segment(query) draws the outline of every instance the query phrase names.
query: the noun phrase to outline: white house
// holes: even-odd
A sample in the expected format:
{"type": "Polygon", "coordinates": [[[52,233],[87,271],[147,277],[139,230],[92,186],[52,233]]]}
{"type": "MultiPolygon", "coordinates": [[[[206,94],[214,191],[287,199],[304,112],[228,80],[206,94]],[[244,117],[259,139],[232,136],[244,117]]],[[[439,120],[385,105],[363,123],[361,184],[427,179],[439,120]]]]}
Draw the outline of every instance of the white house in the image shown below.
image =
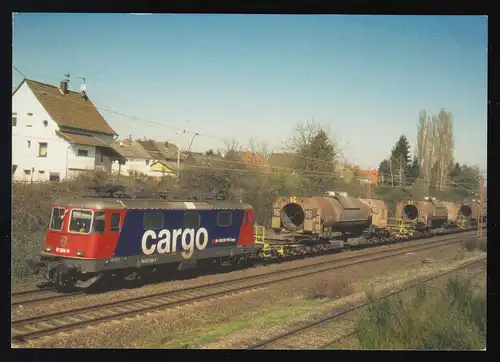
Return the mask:
{"type": "Polygon", "coordinates": [[[12,178],[16,180],[33,181],[54,181],[75,176],[82,171],[101,169],[110,172],[112,160],[120,156],[112,147],[113,140],[117,137],[116,133],[105,120],[84,92],[75,92],[68,89],[68,81],[62,81],[58,87],[31,80],[24,79],[12,93],[12,178]]]}
{"type": "Polygon", "coordinates": [[[129,139],[126,139],[122,141],[113,141],[113,148],[122,156],[122,160],[114,160],[112,166],[112,171],[119,174],[128,175],[133,172],[143,173],[151,177],[150,170],[150,166],[154,161],[152,156],[138,143],[129,139]]]}
{"type": "MultiPolygon", "coordinates": [[[[129,138],[122,141],[115,141],[113,144],[114,149],[122,155],[122,159],[113,162],[112,168],[113,172],[126,175],[135,172],[143,173],[148,176],[156,177],[163,176],[175,176],[177,167],[177,154],[176,152],[177,148],[175,145],[162,142],[157,142],[150,140],[145,140],[133,141],[129,138]]],[[[181,155],[180,160],[180,164],[184,166],[185,156],[181,155]]]]}

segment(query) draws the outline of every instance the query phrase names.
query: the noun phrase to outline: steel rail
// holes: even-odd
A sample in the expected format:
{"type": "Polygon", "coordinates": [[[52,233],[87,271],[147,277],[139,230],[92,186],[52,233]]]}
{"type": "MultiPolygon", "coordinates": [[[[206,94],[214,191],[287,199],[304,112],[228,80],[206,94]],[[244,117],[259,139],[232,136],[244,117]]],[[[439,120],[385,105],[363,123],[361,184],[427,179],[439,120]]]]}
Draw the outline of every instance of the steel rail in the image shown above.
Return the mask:
{"type": "Polygon", "coordinates": [[[461,239],[456,237],[451,239],[433,240],[424,244],[406,245],[396,248],[334,260],[325,261],[318,263],[255,276],[249,276],[227,281],[144,296],[122,300],[61,312],[12,321],[12,339],[18,341],[22,341],[86,326],[137,315],[147,312],[178,306],[262,287],[271,284],[308,276],[324,272],[380,260],[405,254],[411,251],[418,252],[456,243],[461,239]]]}

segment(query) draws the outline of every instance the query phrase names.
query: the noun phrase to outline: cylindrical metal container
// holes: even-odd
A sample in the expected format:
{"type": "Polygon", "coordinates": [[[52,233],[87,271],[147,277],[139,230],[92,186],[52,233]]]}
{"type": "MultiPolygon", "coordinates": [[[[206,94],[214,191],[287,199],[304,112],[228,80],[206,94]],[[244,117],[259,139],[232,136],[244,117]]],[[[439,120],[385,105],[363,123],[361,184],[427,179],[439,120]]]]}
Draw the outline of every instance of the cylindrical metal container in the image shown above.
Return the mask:
{"type": "Polygon", "coordinates": [[[292,232],[296,232],[308,234],[315,233],[320,233],[327,229],[333,232],[352,232],[362,230],[368,228],[371,224],[371,218],[370,207],[357,199],[344,193],[338,193],[330,192],[329,196],[279,198],[273,206],[273,216],[272,225],[273,229],[278,230],[285,229],[292,232]]]}
{"type": "Polygon", "coordinates": [[[478,220],[481,212],[481,206],[479,202],[472,200],[474,201],[466,201],[460,204],[459,211],[459,215],[472,220],[478,220]]]}
{"type": "Polygon", "coordinates": [[[448,218],[448,212],[446,206],[441,202],[433,198],[427,197],[422,200],[414,201],[412,200],[402,201],[397,204],[396,211],[396,218],[401,219],[405,221],[427,226],[433,228],[439,228],[447,222],[448,218]]]}
{"type": "Polygon", "coordinates": [[[388,209],[386,205],[383,200],[369,199],[358,199],[363,203],[367,205],[370,208],[370,212],[372,217],[372,225],[378,228],[386,228],[388,224],[388,209]]]}
{"type": "Polygon", "coordinates": [[[456,203],[450,202],[443,202],[447,210],[448,216],[448,220],[451,224],[452,223],[458,220],[456,219],[458,218],[460,205],[456,203]]]}

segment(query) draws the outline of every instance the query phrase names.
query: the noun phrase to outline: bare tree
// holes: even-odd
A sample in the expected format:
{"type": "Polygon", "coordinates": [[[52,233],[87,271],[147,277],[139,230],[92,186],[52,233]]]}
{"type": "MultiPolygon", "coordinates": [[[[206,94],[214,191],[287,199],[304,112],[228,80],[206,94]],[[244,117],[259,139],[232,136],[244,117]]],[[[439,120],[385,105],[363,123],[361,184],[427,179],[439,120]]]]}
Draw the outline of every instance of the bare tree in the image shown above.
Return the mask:
{"type": "Polygon", "coordinates": [[[419,162],[420,170],[420,174],[426,178],[428,174],[428,159],[427,155],[428,141],[428,135],[429,125],[430,121],[425,110],[422,110],[419,115],[419,120],[417,130],[417,139],[416,156],[419,162]]]}
{"type": "Polygon", "coordinates": [[[341,165],[343,156],[343,150],[347,147],[347,143],[341,147],[340,143],[340,139],[332,138],[320,123],[314,121],[300,122],[297,124],[293,133],[285,142],[282,146],[283,151],[297,155],[296,163],[298,169],[312,171],[331,170],[332,173],[336,173],[341,165]],[[318,143],[320,138],[323,138],[326,144],[318,143]],[[321,157],[318,153],[322,153],[321,157]]]}
{"type": "Polygon", "coordinates": [[[255,137],[251,137],[248,142],[248,150],[254,154],[258,154],[262,155],[265,161],[269,160],[269,157],[273,151],[269,149],[267,142],[264,140],[259,140],[259,139],[255,137]]]}
{"type": "Polygon", "coordinates": [[[441,190],[447,181],[447,177],[454,162],[453,152],[454,150],[453,121],[451,113],[447,112],[442,108],[436,119],[437,140],[437,153],[438,170],[437,181],[439,190],[441,190]]]}

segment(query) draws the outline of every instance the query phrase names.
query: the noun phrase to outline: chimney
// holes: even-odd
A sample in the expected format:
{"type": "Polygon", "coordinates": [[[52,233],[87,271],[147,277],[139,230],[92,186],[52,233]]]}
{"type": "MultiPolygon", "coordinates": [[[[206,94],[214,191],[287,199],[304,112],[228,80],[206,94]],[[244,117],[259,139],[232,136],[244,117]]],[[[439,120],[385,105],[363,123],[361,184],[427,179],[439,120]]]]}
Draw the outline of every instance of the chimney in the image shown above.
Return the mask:
{"type": "Polygon", "coordinates": [[[68,92],[68,81],[66,80],[64,80],[60,82],[60,90],[62,94],[67,94],[68,92]]]}

